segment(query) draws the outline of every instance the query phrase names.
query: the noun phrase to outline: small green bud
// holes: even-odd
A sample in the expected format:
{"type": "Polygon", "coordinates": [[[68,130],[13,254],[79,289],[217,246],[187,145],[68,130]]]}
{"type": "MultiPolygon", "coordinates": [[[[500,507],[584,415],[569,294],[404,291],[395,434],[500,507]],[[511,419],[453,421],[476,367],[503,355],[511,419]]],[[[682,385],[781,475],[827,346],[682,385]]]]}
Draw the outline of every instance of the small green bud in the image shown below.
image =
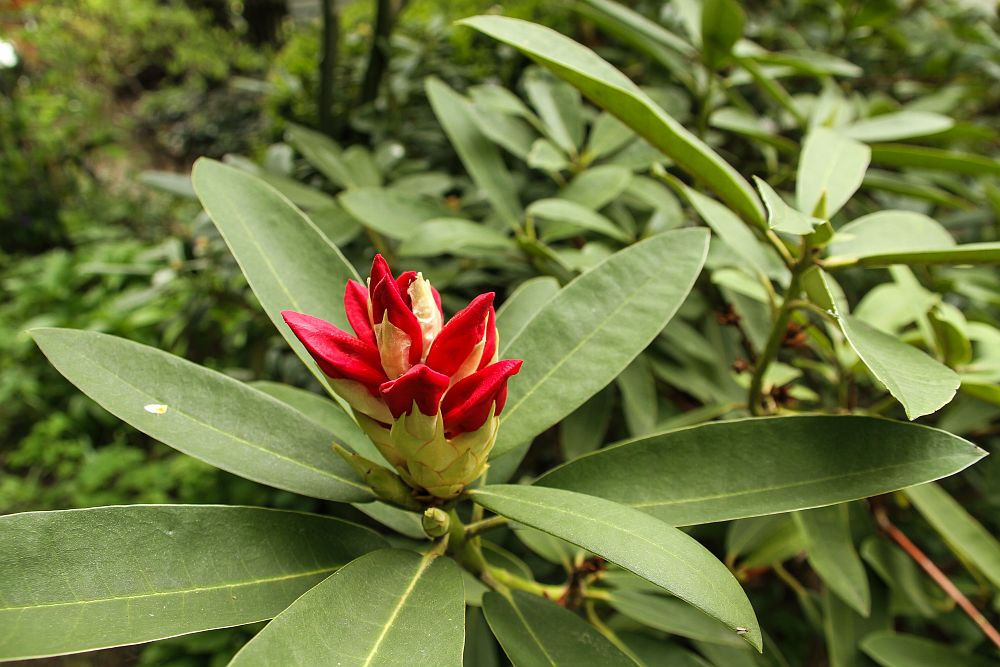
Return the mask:
{"type": "Polygon", "coordinates": [[[422,517],[422,526],[425,533],[430,538],[435,539],[443,536],[449,532],[450,528],[450,519],[448,514],[440,508],[432,507],[425,510],[422,517]]]}

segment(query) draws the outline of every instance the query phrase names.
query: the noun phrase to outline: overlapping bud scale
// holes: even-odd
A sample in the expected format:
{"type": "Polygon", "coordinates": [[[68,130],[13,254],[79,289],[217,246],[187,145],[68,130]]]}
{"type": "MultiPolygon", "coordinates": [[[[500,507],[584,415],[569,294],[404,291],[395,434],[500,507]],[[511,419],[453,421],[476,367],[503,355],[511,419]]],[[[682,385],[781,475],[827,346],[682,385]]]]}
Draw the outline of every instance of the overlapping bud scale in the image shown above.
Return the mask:
{"type": "Polygon", "coordinates": [[[346,287],[345,308],[354,336],[318,318],[291,311],[282,311],[282,317],[331,380],[331,387],[351,405],[361,426],[403,479],[414,488],[442,499],[453,498],[484,472],[506,399],[508,379],[520,370],[521,360],[500,360],[492,292],[480,295],[445,324],[439,294],[421,274],[410,271],[394,277],[382,255],[375,255],[367,287],[351,280],[346,287]]]}

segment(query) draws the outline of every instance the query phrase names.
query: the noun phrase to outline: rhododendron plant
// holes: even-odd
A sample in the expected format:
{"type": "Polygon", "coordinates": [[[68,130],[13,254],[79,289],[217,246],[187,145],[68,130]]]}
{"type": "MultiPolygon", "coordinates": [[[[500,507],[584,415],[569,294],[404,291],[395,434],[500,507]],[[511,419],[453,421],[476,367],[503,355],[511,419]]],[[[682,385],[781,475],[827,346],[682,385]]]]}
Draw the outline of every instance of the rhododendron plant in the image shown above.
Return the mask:
{"type": "Polygon", "coordinates": [[[282,311],[282,317],[330,379],[334,390],[350,404],[359,423],[383,455],[411,487],[442,499],[453,498],[483,473],[498,430],[499,418],[506,400],[508,379],[520,370],[521,360],[498,360],[498,337],[492,292],[480,295],[445,323],[439,294],[421,274],[409,270],[394,278],[385,258],[376,254],[366,286],[351,280],[345,288],[344,305],[354,336],[321,319],[292,311],[282,311]]]}
{"type": "MultiPolygon", "coordinates": [[[[865,266],[1000,261],[1000,243],[955,244],[946,228],[913,210],[874,212],[842,225],[831,216],[870,205],[849,200],[865,182],[870,147],[828,125],[852,115],[834,113],[834,85],[808,105],[777,95],[788,109],[774,133],[801,112],[822,114],[786,135],[766,162],[777,161],[804,135],[794,195],[778,193],[794,170],[782,164],[755,188],[720,154],[669,116],[646,92],[586,47],[543,27],[498,15],[465,23],[524,52],[554,74],[528,70],[525,88],[537,115],[512,92],[478,88],[468,98],[437,79],[426,82],[427,98],[470,174],[448,179],[463,218],[441,218],[441,189],[413,196],[414,182],[349,178],[365,153],[342,151],[328,138],[299,128],[289,134],[340,191],[312,193],[305,213],[286,197],[303,191],[212,160],[199,160],[192,174],[194,189],[290,352],[276,355],[286,383],[244,381],[160,350],[95,331],[36,329],[31,334],[55,367],[102,407],[151,437],[218,468],[283,492],[260,496],[283,508],[209,505],[118,506],[0,516],[0,661],[59,655],[269,621],[233,658],[232,666],[439,667],[499,663],[501,648],[515,667],[703,664],[694,647],[714,664],[759,664],[751,650],[773,652],[775,664],[805,657],[771,647],[794,633],[752,605],[742,583],[789,585],[783,598],[800,601],[810,623],[834,639],[831,664],[860,664],[856,644],[893,645],[899,637],[861,634],[890,624],[890,602],[917,601],[934,613],[913,562],[904,579],[886,573],[916,547],[893,522],[900,490],[946,534],[974,544],[959,560],[984,576],[964,579],[969,592],[999,580],[995,546],[943,487],[927,484],[973,465],[986,453],[957,435],[906,419],[932,415],[962,390],[988,399],[991,360],[962,336],[977,329],[977,348],[999,335],[926,290],[912,271],[876,300],[915,325],[898,337],[865,320],[841,269],[864,274],[865,266]],[[556,177],[517,192],[494,140],[503,136],[502,149],[527,153],[531,171],[556,177]],[[368,234],[337,244],[327,213],[340,204],[368,234]],[[393,273],[385,257],[423,269],[445,293],[445,304],[422,272],[393,273]],[[680,527],[730,521],[729,529],[684,530],[680,527]],[[572,85],[609,112],[586,109],[572,85]]],[[[684,48],[734,72],[721,89],[717,71],[694,71],[705,138],[724,131],[712,110],[781,59],[782,69],[806,61],[752,47],[729,53],[740,26],[684,48]]],[[[956,585],[949,592],[985,633],[990,624],[956,585]]],[[[643,20],[619,32],[653,40],[668,29],[643,20]]],[[[704,3],[703,31],[720,28],[711,17],[735,2],[704,3]]],[[[967,643],[973,626],[950,619],[936,629],[956,627],[967,643]]],[[[625,4],[587,2],[612,8],[617,21],[631,15],[625,4]]],[[[951,422],[981,423],[982,405],[951,422]]],[[[893,124],[878,123],[857,133],[862,138],[893,124]]],[[[736,94],[742,110],[760,97],[736,94]]]]}

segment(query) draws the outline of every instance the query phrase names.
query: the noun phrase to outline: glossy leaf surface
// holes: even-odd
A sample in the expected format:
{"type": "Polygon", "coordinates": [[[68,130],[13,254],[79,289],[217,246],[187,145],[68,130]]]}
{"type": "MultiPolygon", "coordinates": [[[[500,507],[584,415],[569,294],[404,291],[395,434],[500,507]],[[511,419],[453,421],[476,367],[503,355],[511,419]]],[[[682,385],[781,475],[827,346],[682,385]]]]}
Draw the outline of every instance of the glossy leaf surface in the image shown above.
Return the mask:
{"type": "Polygon", "coordinates": [[[841,330],[848,342],[871,373],[903,406],[907,416],[911,420],[935,412],[952,400],[960,384],[960,379],[957,373],[920,350],[854,316],[848,314],[835,296],[839,288],[826,273],[818,271],[807,278],[818,287],[811,293],[826,301],[820,305],[834,313],[841,330]]]}
{"type": "Polygon", "coordinates": [[[289,491],[323,499],[354,502],[372,500],[371,492],[358,481],[345,462],[330,450],[335,435],[278,400],[236,380],[148,346],[105,334],[67,329],[35,329],[32,336],[55,367],[76,386],[110,412],[141,431],[185,453],[240,476],[289,491]]]}
{"type": "Polygon", "coordinates": [[[598,664],[613,667],[635,667],[635,663],[613,645],[592,626],[578,616],[548,600],[515,589],[511,601],[494,592],[487,593],[483,600],[483,610],[490,626],[514,667],[574,667],[587,664],[598,664]]]}
{"type": "Polygon", "coordinates": [[[505,357],[525,360],[520,374],[511,381],[507,403],[501,418],[501,431],[493,452],[496,457],[526,442],[567,415],[615,378],[660,332],[686,297],[702,267],[707,249],[707,234],[702,230],[680,230],[655,236],[618,252],[559,291],[504,348],[505,357]]]}
{"type": "Polygon", "coordinates": [[[0,517],[0,629],[0,659],[40,657],[143,642],[194,632],[261,621],[277,615],[303,593],[354,558],[387,545],[384,539],[371,530],[338,519],[287,511],[243,507],[138,505],[49,512],[31,512],[0,517]]]}
{"type": "Polygon", "coordinates": [[[720,621],[757,649],[761,649],[761,634],[753,610],[740,585],[726,567],[699,543],[686,534],[640,511],[603,499],[553,488],[513,485],[491,485],[470,492],[473,499],[488,509],[518,522],[547,532],[594,553],[654,583],[720,621]]]}
{"type": "Polygon", "coordinates": [[[1000,542],[938,484],[932,483],[908,488],[906,494],[928,522],[944,537],[949,546],[962,556],[964,560],[974,565],[996,588],[1000,590],[1000,542]]]}
{"type": "Polygon", "coordinates": [[[430,558],[406,551],[385,548],[354,560],[305,594],[272,621],[239,652],[230,664],[234,667],[265,665],[351,665],[408,667],[414,665],[438,665],[442,667],[460,667],[463,661],[464,629],[464,590],[460,568],[448,557],[430,558]]]}
{"type": "Polygon", "coordinates": [[[800,158],[796,182],[796,208],[804,213],[827,219],[831,217],[847,202],[860,186],[870,161],[871,152],[868,147],[831,129],[820,127],[813,129],[806,137],[800,158]]]}
{"type": "Polygon", "coordinates": [[[966,440],[943,431],[919,425],[858,416],[801,416],[751,419],[717,422],[645,437],[587,455],[559,467],[539,479],[538,484],[572,490],[613,500],[645,511],[672,525],[690,525],[823,506],[876,495],[953,474],[976,462],[986,453],[966,440]]]}

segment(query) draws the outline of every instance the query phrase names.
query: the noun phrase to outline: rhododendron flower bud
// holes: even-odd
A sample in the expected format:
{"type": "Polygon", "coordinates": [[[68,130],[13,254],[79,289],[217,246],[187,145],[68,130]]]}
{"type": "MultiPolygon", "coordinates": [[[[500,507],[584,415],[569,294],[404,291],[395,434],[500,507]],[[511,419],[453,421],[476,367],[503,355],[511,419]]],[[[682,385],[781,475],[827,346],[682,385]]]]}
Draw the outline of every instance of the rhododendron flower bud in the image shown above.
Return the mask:
{"type": "Polygon", "coordinates": [[[351,280],[346,287],[345,308],[354,336],[316,317],[285,310],[282,317],[330,379],[332,388],[350,404],[359,423],[397,473],[417,492],[444,499],[453,498],[485,471],[506,399],[508,379],[520,370],[521,360],[498,360],[499,347],[492,293],[481,294],[445,324],[439,295],[422,275],[411,271],[394,278],[382,255],[375,256],[366,286],[351,280]]]}

